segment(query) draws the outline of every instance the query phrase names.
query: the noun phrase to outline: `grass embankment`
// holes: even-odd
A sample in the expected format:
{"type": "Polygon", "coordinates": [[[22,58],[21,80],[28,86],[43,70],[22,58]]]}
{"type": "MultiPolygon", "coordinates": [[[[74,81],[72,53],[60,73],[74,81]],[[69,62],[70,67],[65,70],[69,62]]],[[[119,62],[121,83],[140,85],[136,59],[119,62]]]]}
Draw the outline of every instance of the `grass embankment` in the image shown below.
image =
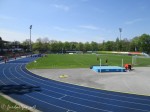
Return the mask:
{"type": "Polygon", "coordinates": [[[0,97],[0,112],[30,112],[30,111],[19,106],[14,103],[13,103],[10,101],[1,96],[0,97]]]}
{"type": "MultiPolygon", "coordinates": [[[[100,61],[96,59],[98,58],[97,57],[101,59],[102,61],[102,65],[103,65],[107,64],[105,62],[107,58],[108,60],[108,65],[113,66],[121,66],[122,64],[122,58],[124,62],[125,63],[132,63],[132,56],[119,55],[107,54],[100,55],[88,54],[75,54],[71,55],[67,54],[51,54],[46,57],[42,57],[37,60],[35,64],[35,62],[33,62],[27,65],[28,70],[29,69],[33,69],[38,68],[36,69],[49,68],[88,68],[93,65],[99,65],[100,61]]],[[[136,61],[136,65],[134,66],[150,66],[150,58],[137,58],[136,61]]]]}

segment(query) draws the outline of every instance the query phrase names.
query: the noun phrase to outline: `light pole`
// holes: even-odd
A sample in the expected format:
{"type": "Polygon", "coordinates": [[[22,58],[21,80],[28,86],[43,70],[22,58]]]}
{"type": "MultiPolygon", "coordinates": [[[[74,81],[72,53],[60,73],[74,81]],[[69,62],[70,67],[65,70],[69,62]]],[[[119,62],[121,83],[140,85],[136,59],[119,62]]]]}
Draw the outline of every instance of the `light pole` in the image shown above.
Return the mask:
{"type": "Polygon", "coordinates": [[[121,40],[121,36],[122,28],[119,28],[120,36],[119,44],[120,52],[122,49],[121,40]]]}
{"type": "Polygon", "coordinates": [[[121,40],[121,36],[122,28],[119,28],[120,36],[120,42],[121,40]]]}
{"type": "Polygon", "coordinates": [[[31,32],[32,26],[31,24],[29,30],[30,28],[30,51],[32,54],[32,50],[31,41],[31,32]]]}

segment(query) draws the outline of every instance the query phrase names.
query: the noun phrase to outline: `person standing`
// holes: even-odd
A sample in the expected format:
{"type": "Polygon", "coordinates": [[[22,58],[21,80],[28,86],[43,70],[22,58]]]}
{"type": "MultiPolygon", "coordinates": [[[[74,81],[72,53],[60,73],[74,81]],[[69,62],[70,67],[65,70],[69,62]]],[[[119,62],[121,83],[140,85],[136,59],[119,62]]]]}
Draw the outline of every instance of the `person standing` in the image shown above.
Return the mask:
{"type": "Polygon", "coordinates": [[[106,59],[106,66],[108,63],[108,59],[106,59]]]}

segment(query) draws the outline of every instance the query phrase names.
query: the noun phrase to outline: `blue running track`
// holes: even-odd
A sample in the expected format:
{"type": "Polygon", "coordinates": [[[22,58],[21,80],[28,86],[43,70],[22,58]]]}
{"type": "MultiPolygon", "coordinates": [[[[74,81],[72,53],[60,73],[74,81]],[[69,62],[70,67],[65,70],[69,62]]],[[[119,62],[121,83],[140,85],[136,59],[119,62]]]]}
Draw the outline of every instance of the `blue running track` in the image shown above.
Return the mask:
{"type": "Polygon", "coordinates": [[[28,57],[26,58],[17,60],[9,62],[5,64],[0,64],[0,92],[5,94],[16,100],[32,107],[36,105],[36,109],[37,109],[43,112],[150,112],[150,96],[146,96],[129,94],[114,92],[102,90],[98,90],[90,88],[73,85],[52,80],[41,77],[34,74],[30,72],[25,68],[26,64],[36,59],[36,57],[28,57]]]}

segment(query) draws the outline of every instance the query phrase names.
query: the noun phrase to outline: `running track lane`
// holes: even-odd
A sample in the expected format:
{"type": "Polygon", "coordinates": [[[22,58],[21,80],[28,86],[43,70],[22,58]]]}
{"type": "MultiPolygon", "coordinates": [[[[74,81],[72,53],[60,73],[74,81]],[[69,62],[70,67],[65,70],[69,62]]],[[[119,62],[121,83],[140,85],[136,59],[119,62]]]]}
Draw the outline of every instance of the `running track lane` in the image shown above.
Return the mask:
{"type": "Polygon", "coordinates": [[[37,109],[44,112],[150,112],[150,97],[148,96],[142,96],[122,93],[106,91],[104,90],[98,90],[90,88],[83,87],[64,83],[48,79],[38,76],[26,70],[25,65],[26,67],[26,63],[30,62],[35,60],[37,58],[29,57],[28,58],[20,59],[21,60],[12,61],[6,64],[0,64],[0,92],[1,92],[11,97],[16,100],[32,107],[36,105],[36,110],[37,109]]]}

